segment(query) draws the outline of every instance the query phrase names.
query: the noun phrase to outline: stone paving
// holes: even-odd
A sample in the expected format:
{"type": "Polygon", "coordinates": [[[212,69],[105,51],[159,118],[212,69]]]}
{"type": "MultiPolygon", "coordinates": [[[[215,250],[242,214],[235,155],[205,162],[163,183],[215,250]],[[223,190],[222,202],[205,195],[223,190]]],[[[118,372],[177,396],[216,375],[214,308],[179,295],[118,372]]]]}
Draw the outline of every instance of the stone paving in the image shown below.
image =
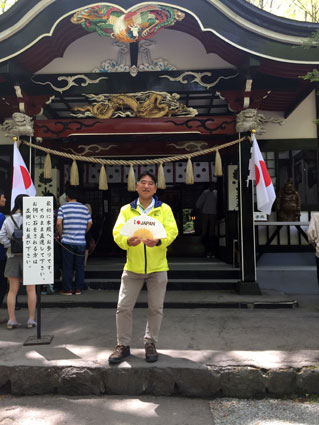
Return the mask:
{"type": "MultiPolygon", "coordinates": [[[[50,345],[23,345],[28,337],[37,335],[37,330],[22,328],[10,331],[6,329],[5,323],[0,325],[0,392],[27,395],[40,394],[92,395],[111,394],[134,395],[179,395],[195,397],[237,397],[241,398],[279,396],[294,394],[319,394],[319,296],[294,296],[300,307],[292,309],[242,309],[238,308],[216,309],[208,308],[166,309],[158,348],[160,355],[158,363],[151,364],[145,363],[142,338],[146,319],[146,308],[137,308],[134,312],[134,329],[132,345],[132,356],[118,366],[109,366],[107,359],[115,344],[115,310],[111,308],[43,308],[41,336],[54,336],[50,345]]],[[[26,320],[26,308],[17,312],[17,317],[23,324],[26,320]]],[[[74,301],[81,297],[73,296],[74,301]]]]}

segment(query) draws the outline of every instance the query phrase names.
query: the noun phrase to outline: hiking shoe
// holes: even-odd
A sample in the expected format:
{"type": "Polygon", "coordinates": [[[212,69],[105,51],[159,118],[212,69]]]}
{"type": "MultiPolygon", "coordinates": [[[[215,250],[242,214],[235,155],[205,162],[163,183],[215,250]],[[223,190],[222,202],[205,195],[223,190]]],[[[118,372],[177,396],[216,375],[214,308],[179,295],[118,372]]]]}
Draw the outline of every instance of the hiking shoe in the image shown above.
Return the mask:
{"type": "Polygon", "coordinates": [[[28,329],[32,328],[37,326],[37,323],[32,319],[28,319],[26,326],[28,329]]]}
{"type": "Polygon", "coordinates": [[[81,295],[81,292],[78,288],[75,292],[75,295],[81,295]]]}
{"type": "Polygon", "coordinates": [[[156,349],[155,344],[150,342],[145,344],[145,358],[147,362],[156,362],[158,359],[158,354],[156,349]]]}
{"type": "Polygon", "coordinates": [[[112,354],[110,355],[108,360],[110,364],[117,364],[122,362],[126,357],[130,356],[130,347],[128,346],[121,345],[117,345],[114,350],[112,354]]]}
{"type": "Polygon", "coordinates": [[[72,291],[70,290],[63,290],[58,293],[62,295],[68,295],[66,296],[72,295],[72,291]]]}
{"type": "Polygon", "coordinates": [[[12,320],[8,320],[7,325],[7,329],[9,329],[9,330],[21,327],[21,323],[16,322],[12,320]]]}

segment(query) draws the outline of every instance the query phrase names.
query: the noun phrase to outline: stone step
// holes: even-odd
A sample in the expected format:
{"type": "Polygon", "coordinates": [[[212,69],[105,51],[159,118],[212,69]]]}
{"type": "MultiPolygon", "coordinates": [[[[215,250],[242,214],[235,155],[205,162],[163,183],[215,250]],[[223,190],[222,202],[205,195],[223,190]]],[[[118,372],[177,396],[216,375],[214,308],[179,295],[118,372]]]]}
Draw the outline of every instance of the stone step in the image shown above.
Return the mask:
{"type": "MultiPolygon", "coordinates": [[[[168,270],[168,279],[233,279],[240,279],[240,273],[238,269],[227,268],[229,269],[221,269],[211,270],[207,269],[175,270],[168,270]]],[[[85,270],[85,279],[102,279],[106,277],[111,278],[120,278],[122,274],[122,270],[98,269],[90,270],[85,270]]]]}
{"type": "MultiPolygon", "coordinates": [[[[298,303],[294,297],[279,294],[265,293],[261,296],[247,295],[241,295],[230,289],[229,290],[211,291],[207,290],[197,291],[167,291],[164,304],[165,308],[176,309],[212,308],[217,309],[227,308],[256,309],[265,309],[294,308],[298,307],[298,303]]],[[[98,290],[90,289],[82,292],[82,295],[77,295],[67,296],[56,293],[49,295],[41,295],[41,307],[46,308],[54,308],[58,307],[67,308],[79,307],[102,308],[116,308],[118,296],[118,290],[98,290]]],[[[137,308],[147,308],[147,291],[142,291],[139,296],[136,305],[137,308]]],[[[27,307],[27,300],[26,295],[19,295],[19,304],[23,307],[27,307]]]]}
{"type": "MultiPolygon", "coordinates": [[[[184,278],[180,279],[169,279],[168,281],[167,290],[207,290],[205,289],[218,290],[224,289],[227,290],[235,290],[235,286],[238,281],[237,279],[189,279],[184,278]]],[[[108,278],[100,279],[102,278],[93,279],[87,278],[86,283],[89,288],[96,289],[119,289],[120,285],[120,277],[118,278],[108,278]]]]}
{"type": "MultiPolygon", "coordinates": [[[[115,310],[87,308],[70,309],[66,308],[42,309],[42,341],[36,339],[38,329],[27,329],[23,327],[9,332],[4,324],[0,327],[0,394],[10,393],[17,395],[62,394],[75,396],[120,394],[138,396],[144,394],[153,395],[201,397],[207,398],[226,397],[252,398],[289,396],[294,398],[308,394],[319,394],[319,352],[316,337],[319,328],[317,300],[312,298],[298,298],[300,309],[270,311],[258,310],[166,309],[158,345],[159,359],[157,363],[146,363],[143,345],[143,338],[147,316],[146,310],[135,308],[131,349],[131,356],[118,366],[107,363],[116,341],[115,310]],[[50,336],[52,342],[44,344],[50,336]]],[[[279,293],[264,293],[262,297],[257,297],[222,292],[213,294],[215,301],[235,301],[239,299],[246,301],[294,301],[279,293]]],[[[49,300],[58,297],[77,301],[89,295],[98,299],[110,291],[87,291],[86,295],[69,297],[55,295],[42,297],[49,300]]],[[[17,318],[24,325],[27,318],[26,311],[17,311],[17,318]]],[[[194,293],[199,300],[209,298],[212,293],[194,293]]],[[[186,297],[186,293],[180,292],[174,296],[186,297]]],[[[315,418],[307,424],[319,423],[315,418]]],[[[196,425],[195,419],[187,423],[196,425]]],[[[116,290],[111,294],[115,301],[116,290]]],[[[248,424],[244,421],[234,425],[248,424]]],[[[141,300],[146,300],[143,292],[141,300]]],[[[167,302],[172,295],[168,293],[167,302]]]]}
{"type": "MultiPolygon", "coordinates": [[[[237,398],[259,398],[291,396],[296,393],[301,397],[308,397],[309,393],[314,395],[319,393],[318,384],[319,374],[315,367],[311,371],[309,368],[269,369],[246,366],[226,367],[212,367],[208,365],[193,364],[189,361],[182,359],[167,361],[161,366],[160,362],[153,364],[145,364],[143,350],[135,350],[129,361],[120,367],[111,367],[106,364],[102,366],[92,362],[73,367],[62,364],[54,367],[54,372],[52,367],[27,366],[21,367],[12,365],[2,368],[4,372],[2,379],[2,393],[27,396],[50,394],[57,394],[73,396],[127,395],[178,396],[212,398],[224,397],[237,398]]],[[[163,351],[160,356],[169,358],[172,353],[163,351]]]]}

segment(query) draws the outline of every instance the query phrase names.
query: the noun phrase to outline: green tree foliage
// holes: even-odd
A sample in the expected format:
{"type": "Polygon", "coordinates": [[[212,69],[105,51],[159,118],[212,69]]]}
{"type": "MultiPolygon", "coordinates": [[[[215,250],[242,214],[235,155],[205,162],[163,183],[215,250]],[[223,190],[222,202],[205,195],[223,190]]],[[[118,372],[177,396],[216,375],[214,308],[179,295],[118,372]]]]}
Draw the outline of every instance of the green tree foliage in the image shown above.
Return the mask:
{"type": "Polygon", "coordinates": [[[0,14],[1,14],[8,10],[12,5],[18,1],[19,0],[0,0],[0,14]]]}
{"type": "MultiPolygon", "coordinates": [[[[248,2],[266,11],[282,17],[308,22],[319,22],[319,0],[289,0],[285,1],[275,0],[245,0],[248,2]]],[[[302,43],[302,46],[307,49],[315,47],[319,48],[319,31],[315,31],[312,36],[308,41],[302,43]]],[[[298,77],[307,80],[313,83],[319,82],[319,69],[313,69],[313,71],[309,72],[306,75],[298,77]]],[[[315,120],[314,123],[319,125],[319,120],[315,120]]]]}
{"type": "Polygon", "coordinates": [[[312,72],[308,72],[306,75],[301,77],[302,78],[305,80],[310,80],[312,82],[319,82],[319,71],[317,69],[313,69],[313,71],[312,72]]]}
{"type": "Polygon", "coordinates": [[[288,18],[302,21],[315,22],[319,22],[319,0],[284,0],[286,1],[278,0],[246,0],[247,2],[252,4],[266,11],[274,14],[280,16],[288,18]]]}

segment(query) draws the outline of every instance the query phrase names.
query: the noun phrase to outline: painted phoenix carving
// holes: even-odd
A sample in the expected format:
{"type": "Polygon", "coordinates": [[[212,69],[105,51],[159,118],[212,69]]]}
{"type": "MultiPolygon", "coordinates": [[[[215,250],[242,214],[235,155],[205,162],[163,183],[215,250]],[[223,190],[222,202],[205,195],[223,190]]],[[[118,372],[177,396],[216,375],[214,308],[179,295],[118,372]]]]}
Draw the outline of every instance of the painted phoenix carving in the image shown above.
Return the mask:
{"type": "Polygon", "coordinates": [[[106,36],[114,38],[122,42],[129,43],[136,42],[141,40],[150,38],[163,28],[174,25],[176,21],[180,21],[186,17],[184,13],[177,9],[167,6],[155,4],[137,7],[126,13],[122,10],[116,7],[109,5],[102,4],[83,9],[75,13],[71,19],[72,23],[81,25],[87,32],[96,32],[101,36],[106,36]]]}

